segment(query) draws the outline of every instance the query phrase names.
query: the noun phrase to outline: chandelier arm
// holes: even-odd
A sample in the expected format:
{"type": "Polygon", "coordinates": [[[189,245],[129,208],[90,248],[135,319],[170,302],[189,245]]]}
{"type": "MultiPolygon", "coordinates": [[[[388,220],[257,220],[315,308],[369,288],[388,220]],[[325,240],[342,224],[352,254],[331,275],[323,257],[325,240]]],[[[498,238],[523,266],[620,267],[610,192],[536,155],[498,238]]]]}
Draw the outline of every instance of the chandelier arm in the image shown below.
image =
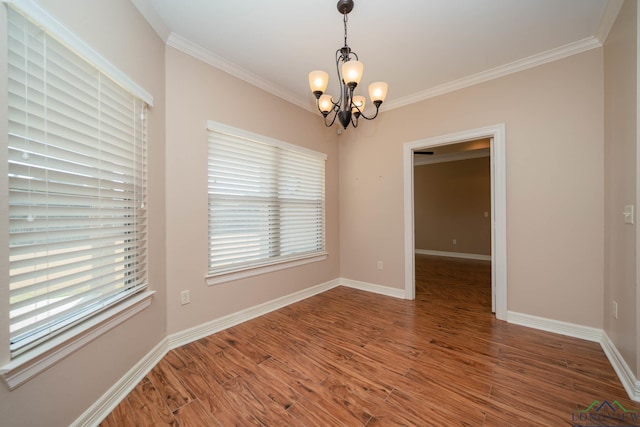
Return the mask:
{"type": "Polygon", "coordinates": [[[327,117],[330,113],[323,114],[324,123],[326,127],[331,127],[334,123],[338,115],[337,112],[336,108],[332,109],[333,113],[333,116],[330,122],[331,123],[327,123],[327,117]]]}
{"type": "Polygon", "coordinates": [[[319,112],[322,114],[325,126],[327,127],[331,127],[334,123],[338,115],[339,107],[339,105],[332,101],[332,107],[329,111],[325,111],[327,112],[321,110],[319,104],[319,100],[316,100],[316,104],[319,112]],[[327,122],[327,117],[332,114],[333,112],[333,115],[329,122],[327,122]]]}
{"type": "Polygon", "coordinates": [[[320,108],[320,103],[319,99],[320,98],[316,99],[316,106],[319,112],[323,114],[323,115],[327,115],[331,113],[332,111],[335,112],[339,110],[339,104],[333,101],[333,99],[331,99],[332,107],[329,111],[325,112],[320,108]]]}
{"type": "Polygon", "coordinates": [[[339,89],[339,99],[335,102],[332,101],[335,107],[340,108],[340,104],[342,104],[343,98],[344,87],[344,83],[341,72],[340,65],[340,60],[343,56],[342,53],[342,49],[338,49],[336,52],[336,68],[338,77],[339,89]]]}
{"type": "Polygon", "coordinates": [[[378,115],[379,111],[379,107],[381,104],[381,102],[377,101],[373,103],[376,105],[376,110],[374,115],[370,117],[367,117],[362,110],[354,104],[354,106],[356,109],[359,114],[360,112],[360,117],[362,117],[367,120],[371,120],[375,119],[378,115]]]}

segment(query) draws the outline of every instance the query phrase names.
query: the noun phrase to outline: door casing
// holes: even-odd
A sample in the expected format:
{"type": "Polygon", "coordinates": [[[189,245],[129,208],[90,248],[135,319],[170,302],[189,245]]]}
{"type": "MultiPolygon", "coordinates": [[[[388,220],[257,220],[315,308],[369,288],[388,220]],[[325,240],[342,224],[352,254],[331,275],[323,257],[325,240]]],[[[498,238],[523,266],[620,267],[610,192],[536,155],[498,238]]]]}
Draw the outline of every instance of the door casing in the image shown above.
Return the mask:
{"type": "Polygon", "coordinates": [[[414,223],[414,177],[413,151],[484,138],[491,138],[490,152],[491,164],[491,218],[492,308],[499,320],[506,320],[507,314],[507,268],[506,203],[506,178],[505,127],[504,123],[495,125],[403,143],[404,200],[404,242],[405,264],[405,299],[415,300],[415,246],[414,223]]]}

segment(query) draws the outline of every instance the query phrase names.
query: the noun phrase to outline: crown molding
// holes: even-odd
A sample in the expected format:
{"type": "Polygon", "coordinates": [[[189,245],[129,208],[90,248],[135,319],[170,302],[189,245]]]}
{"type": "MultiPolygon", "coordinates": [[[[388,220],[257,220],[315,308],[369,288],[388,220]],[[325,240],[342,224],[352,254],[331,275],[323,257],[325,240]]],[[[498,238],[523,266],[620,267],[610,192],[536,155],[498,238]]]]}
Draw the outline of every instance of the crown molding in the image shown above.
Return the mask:
{"type": "MultiPolygon", "coordinates": [[[[605,9],[595,36],[590,37],[538,54],[504,65],[497,67],[390,101],[385,102],[383,112],[432,98],[488,81],[564,58],[593,49],[601,47],[608,35],[625,0],[607,0],[605,9]]],[[[131,1],[166,44],[179,50],[229,74],[308,111],[319,114],[307,98],[301,97],[223,58],[171,31],[165,22],[155,11],[149,0],[133,0],[131,1]]]]}
{"type": "Polygon", "coordinates": [[[605,42],[611,29],[612,28],[619,13],[623,5],[624,0],[608,0],[606,5],[605,10],[601,19],[600,24],[595,36],[599,41],[602,45],[605,42]]]}
{"type": "Polygon", "coordinates": [[[154,103],[153,95],[126,74],[72,31],[63,23],[57,19],[35,1],[29,0],[3,0],[2,2],[10,5],[21,13],[38,24],[37,26],[45,29],[48,33],[75,53],[96,66],[99,71],[107,75],[114,80],[126,90],[142,100],[152,107],[154,103]]]}
{"type": "Polygon", "coordinates": [[[171,33],[170,29],[166,23],[156,11],[150,0],[131,0],[134,5],[157,34],[165,43],[171,33]]]}
{"type": "Polygon", "coordinates": [[[179,50],[184,53],[202,61],[214,67],[261,89],[309,111],[314,111],[309,104],[307,100],[303,100],[291,92],[221,57],[175,33],[171,33],[167,39],[166,44],[179,50]]]}
{"type": "Polygon", "coordinates": [[[535,55],[501,66],[497,67],[478,73],[444,84],[404,97],[397,99],[386,104],[386,111],[418,102],[468,87],[541,65],[558,60],[596,48],[603,46],[595,37],[589,37],[584,39],[535,55]]]}
{"type": "MultiPolygon", "coordinates": [[[[593,49],[601,47],[602,43],[595,37],[589,37],[582,40],[507,64],[478,73],[385,103],[385,108],[382,112],[405,106],[501,77],[561,59],[593,49]]],[[[317,113],[316,109],[312,107],[306,99],[302,99],[291,92],[221,57],[175,33],[171,33],[167,39],[166,44],[229,74],[313,113],[317,113]]]]}

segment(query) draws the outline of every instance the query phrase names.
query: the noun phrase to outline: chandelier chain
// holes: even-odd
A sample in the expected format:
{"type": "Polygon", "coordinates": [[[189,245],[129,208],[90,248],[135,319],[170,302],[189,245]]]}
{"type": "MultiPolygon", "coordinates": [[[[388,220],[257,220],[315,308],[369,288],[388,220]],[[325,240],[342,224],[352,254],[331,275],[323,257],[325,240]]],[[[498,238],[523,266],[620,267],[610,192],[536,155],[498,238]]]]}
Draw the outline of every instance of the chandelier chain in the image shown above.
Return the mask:
{"type": "Polygon", "coordinates": [[[348,14],[346,13],[343,14],[344,28],[344,45],[347,46],[347,28],[348,14]]]}

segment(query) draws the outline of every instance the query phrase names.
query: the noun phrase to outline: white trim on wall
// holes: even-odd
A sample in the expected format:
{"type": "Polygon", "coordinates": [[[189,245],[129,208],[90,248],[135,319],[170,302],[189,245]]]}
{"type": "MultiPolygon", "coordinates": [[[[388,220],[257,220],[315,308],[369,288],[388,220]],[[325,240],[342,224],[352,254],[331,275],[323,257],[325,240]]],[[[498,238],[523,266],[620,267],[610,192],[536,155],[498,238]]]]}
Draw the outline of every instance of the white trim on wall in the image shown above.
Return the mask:
{"type": "Polygon", "coordinates": [[[150,306],[152,297],[156,291],[146,291],[133,296],[125,301],[90,318],[73,328],[60,334],[37,347],[16,357],[6,364],[0,367],[0,374],[10,390],[13,390],[86,345],[92,341],[136,315],[150,306]]]}
{"type": "Polygon", "coordinates": [[[339,280],[335,279],[276,299],[227,315],[177,333],[169,335],[168,340],[169,349],[173,349],[250,320],[294,303],[324,292],[333,288],[339,286],[339,280]]]}
{"type": "Polygon", "coordinates": [[[71,424],[71,427],[90,426],[96,426],[107,417],[153,368],[153,367],[159,363],[169,350],[168,345],[168,339],[166,337],[159,343],[137,363],[117,382],[79,417],[71,424]]]}
{"type": "MultiPolygon", "coordinates": [[[[278,85],[244,68],[177,34],[172,32],[166,37],[166,44],[180,51],[216,68],[280,98],[311,112],[319,113],[311,101],[312,97],[301,97],[278,85]]],[[[144,14],[146,13],[139,9],[144,14]]]]}
{"type": "Polygon", "coordinates": [[[116,407],[169,351],[173,349],[197,340],[278,309],[321,293],[340,285],[340,279],[335,279],[243,310],[213,320],[189,329],[169,335],[159,343],[77,419],[70,425],[74,427],[97,425],[113,411],[116,407]]]}
{"type": "MultiPolygon", "coordinates": [[[[602,47],[612,25],[622,5],[623,0],[608,0],[607,5],[595,37],[591,36],[562,46],[464,77],[402,97],[386,101],[382,112],[398,108],[512,74],[554,61],[560,60],[583,52],[602,47]]],[[[268,92],[304,109],[319,114],[314,104],[308,96],[300,96],[255,74],[171,31],[166,23],[156,12],[150,4],[150,0],[131,0],[135,6],[166,44],[268,92]]]]}
{"type": "Polygon", "coordinates": [[[39,5],[35,2],[30,0],[2,0],[3,2],[11,5],[23,13],[34,21],[36,25],[47,30],[52,36],[79,55],[94,65],[120,85],[152,107],[154,103],[153,96],[140,85],[76,35],[39,5]]]}
{"type": "Polygon", "coordinates": [[[341,278],[339,281],[339,285],[347,287],[383,295],[401,299],[405,299],[405,293],[404,289],[396,288],[364,282],[349,279],[341,278]]]}
{"type": "Polygon", "coordinates": [[[595,38],[603,45],[605,42],[611,29],[612,28],[623,5],[624,0],[607,0],[607,3],[605,7],[605,10],[601,19],[599,27],[596,33],[595,38]]]}
{"type": "Polygon", "coordinates": [[[459,90],[502,77],[565,58],[594,49],[602,47],[602,43],[595,37],[592,36],[543,52],[503,65],[474,74],[424,90],[399,98],[389,101],[385,101],[385,111],[387,111],[405,106],[459,90]]]}
{"type": "Polygon", "coordinates": [[[636,378],[632,370],[621,355],[608,335],[603,331],[600,343],[603,350],[604,351],[622,384],[629,396],[633,401],[640,402],[640,380],[636,378]]]}
{"type": "MultiPolygon", "coordinates": [[[[183,331],[170,335],[162,340],[103,395],[70,425],[73,427],[97,425],[118,405],[170,350],[283,307],[321,293],[338,286],[343,286],[402,299],[406,293],[401,289],[341,278],[339,278],[231,314],[183,331]]],[[[507,322],[600,343],[604,351],[631,399],[640,402],[640,383],[604,331],[594,328],[508,311],[507,322]]]]}
{"type": "Polygon", "coordinates": [[[599,343],[617,375],[630,398],[634,401],[640,402],[640,381],[635,376],[633,372],[621,355],[605,331],[597,328],[589,327],[531,315],[508,311],[507,321],[510,323],[585,340],[599,343]]]}
{"type": "Polygon", "coordinates": [[[594,328],[561,321],[544,318],[527,314],[508,311],[506,320],[510,323],[527,327],[581,339],[593,342],[600,342],[602,338],[603,332],[601,329],[594,328]]]}
{"type": "Polygon", "coordinates": [[[491,212],[492,218],[492,273],[494,277],[496,318],[506,321],[507,313],[507,275],[506,222],[506,166],[505,143],[505,124],[499,124],[480,128],[408,142],[403,145],[404,203],[404,241],[405,263],[405,299],[415,299],[415,264],[414,253],[415,247],[414,214],[413,151],[443,145],[485,138],[492,138],[491,148],[492,206],[491,212]]]}

